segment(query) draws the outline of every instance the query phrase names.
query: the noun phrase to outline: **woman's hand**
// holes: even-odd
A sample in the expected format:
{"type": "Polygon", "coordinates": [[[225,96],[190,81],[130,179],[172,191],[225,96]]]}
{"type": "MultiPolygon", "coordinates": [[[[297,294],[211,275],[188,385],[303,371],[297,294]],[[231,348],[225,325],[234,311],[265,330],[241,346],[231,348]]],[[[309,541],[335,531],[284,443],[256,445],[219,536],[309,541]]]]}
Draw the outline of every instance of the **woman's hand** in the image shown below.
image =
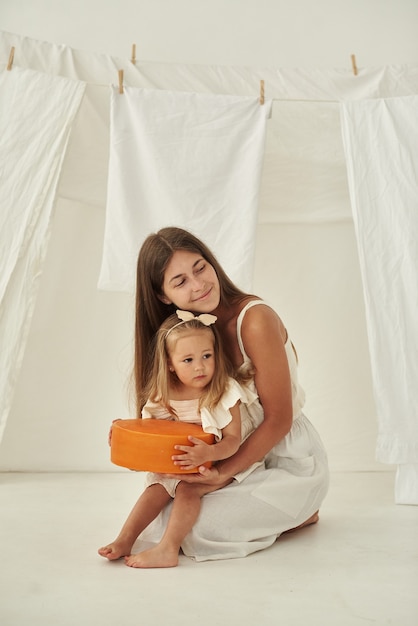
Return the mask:
{"type": "Polygon", "coordinates": [[[188,474],[184,474],[180,476],[179,474],[166,474],[167,477],[172,478],[179,479],[179,476],[182,481],[193,484],[204,484],[212,486],[216,489],[221,487],[231,481],[229,480],[225,481],[225,479],[221,477],[219,470],[217,466],[212,466],[210,469],[205,466],[199,466],[199,473],[188,474]]]}
{"type": "Polygon", "coordinates": [[[113,424],[118,421],[120,421],[120,419],[116,419],[112,421],[112,424],[109,430],[108,437],[108,443],[109,447],[111,446],[111,442],[112,434],[113,424]]]}
{"type": "Polygon", "coordinates": [[[189,470],[195,468],[212,459],[211,450],[211,445],[199,439],[189,435],[188,439],[192,445],[186,446],[178,445],[174,446],[176,450],[182,451],[184,453],[180,455],[173,455],[172,458],[174,464],[182,469],[189,470]]]}

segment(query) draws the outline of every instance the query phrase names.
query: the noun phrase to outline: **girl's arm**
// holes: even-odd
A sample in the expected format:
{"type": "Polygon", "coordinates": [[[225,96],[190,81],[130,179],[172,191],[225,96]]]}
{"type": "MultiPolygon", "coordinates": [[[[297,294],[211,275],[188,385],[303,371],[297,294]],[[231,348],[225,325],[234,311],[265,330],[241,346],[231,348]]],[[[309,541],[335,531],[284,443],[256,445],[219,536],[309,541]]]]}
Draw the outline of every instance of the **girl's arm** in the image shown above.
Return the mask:
{"type": "Polygon", "coordinates": [[[240,402],[238,401],[235,406],[230,409],[231,417],[231,421],[226,427],[222,429],[222,438],[219,442],[210,445],[197,438],[190,436],[188,438],[192,445],[188,446],[175,446],[176,449],[185,452],[181,456],[177,455],[172,459],[176,458],[175,464],[179,466],[183,469],[189,469],[197,467],[202,464],[209,461],[217,461],[228,457],[234,454],[239,448],[241,440],[241,419],[239,407],[240,402]]]}
{"type": "Polygon", "coordinates": [[[289,432],[292,424],[292,399],[290,375],[285,347],[286,331],[279,317],[269,306],[258,305],[248,310],[244,318],[241,331],[245,350],[254,367],[256,388],[264,411],[264,420],[258,427],[245,441],[234,455],[218,463],[212,468],[200,467],[198,475],[185,475],[183,479],[189,482],[201,482],[214,485],[223,483],[262,458],[289,432]]]}

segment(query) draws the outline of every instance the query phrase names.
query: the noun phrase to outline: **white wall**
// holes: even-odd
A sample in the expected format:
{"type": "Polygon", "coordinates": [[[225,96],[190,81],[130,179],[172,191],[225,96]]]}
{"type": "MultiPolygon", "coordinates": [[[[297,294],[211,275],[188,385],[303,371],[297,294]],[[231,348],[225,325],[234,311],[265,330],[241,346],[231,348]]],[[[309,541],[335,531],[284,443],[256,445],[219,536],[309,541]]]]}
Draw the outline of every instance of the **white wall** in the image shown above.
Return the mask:
{"type": "Polygon", "coordinates": [[[414,62],[417,57],[416,31],[418,8],[416,0],[251,0],[70,0],[2,0],[0,4],[0,29],[92,52],[102,52],[119,57],[130,56],[132,43],[136,43],[138,59],[163,62],[254,66],[336,68],[350,65],[350,54],[356,53],[359,66],[377,66],[414,62]]]}
{"type": "MultiPolygon", "coordinates": [[[[134,0],[128,1],[74,0],[70,2],[47,0],[2,0],[0,7],[0,29],[37,39],[69,45],[83,50],[130,57],[132,42],[137,44],[137,57],[149,61],[254,66],[345,68],[350,65],[350,53],[356,53],[358,66],[412,63],[418,60],[416,30],[418,7],[416,0],[358,0],[348,3],[337,0],[297,0],[289,3],[282,0],[134,0]]],[[[98,292],[96,288],[99,269],[104,222],[103,206],[80,206],[70,201],[61,202],[55,214],[51,242],[26,353],[11,412],[0,451],[0,470],[111,470],[106,443],[107,428],[113,418],[129,416],[126,387],[131,363],[133,300],[129,295],[98,292]]],[[[283,225],[259,224],[254,289],[275,305],[288,327],[299,351],[302,382],[308,394],[307,411],[325,439],[333,469],[387,469],[374,461],[376,422],[371,383],[360,277],[352,222],[314,225],[293,224],[283,225]]]]}

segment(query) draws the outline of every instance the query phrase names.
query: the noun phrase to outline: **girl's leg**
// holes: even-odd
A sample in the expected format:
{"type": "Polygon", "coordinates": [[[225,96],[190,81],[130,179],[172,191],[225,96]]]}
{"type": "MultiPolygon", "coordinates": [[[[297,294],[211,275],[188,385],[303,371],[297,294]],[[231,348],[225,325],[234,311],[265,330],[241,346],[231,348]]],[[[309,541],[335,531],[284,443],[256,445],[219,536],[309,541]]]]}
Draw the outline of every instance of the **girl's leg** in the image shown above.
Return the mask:
{"type": "Polygon", "coordinates": [[[201,499],[207,492],[214,490],[205,485],[189,484],[181,481],[177,487],[172,509],[166,530],[159,544],[155,547],[137,554],[125,557],[126,564],[132,567],[141,568],[152,568],[173,567],[178,565],[178,557],[181,544],[184,538],[193,527],[200,512],[201,499]]]}
{"type": "Polygon", "coordinates": [[[103,547],[98,550],[98,554],[110,560],[115,560],[130,554],[133,545],[140,534],[157,516],[171,500],[171,497],[163,486],[159,484],[152,484],[144,490],[128,517],[117,538],[111,543],[103,547]]]}

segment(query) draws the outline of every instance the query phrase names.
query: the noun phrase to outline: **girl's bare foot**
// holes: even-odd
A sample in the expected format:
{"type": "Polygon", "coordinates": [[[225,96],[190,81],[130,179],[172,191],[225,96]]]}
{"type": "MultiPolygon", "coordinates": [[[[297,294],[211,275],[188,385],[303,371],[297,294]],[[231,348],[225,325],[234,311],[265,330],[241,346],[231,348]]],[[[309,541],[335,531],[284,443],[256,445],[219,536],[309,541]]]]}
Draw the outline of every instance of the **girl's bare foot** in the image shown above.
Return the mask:
{"type": "Polygon", "coordinates": [[[99,555],[110,560],[116,560],[121,558],[130,554],[132,547],[132,543],[128,541],[119,540],[115,540],[115,541],[99,549],[98,552],[99,555]]]}
{"type": "Polygon", "coordinates": [[[125,556],[125,561],[126,565],[136,568],[163,568],[174,567],[178,565],[178,550],[171,550],[161,546],[162,545],[156,545],[158,546],[133,555],[125,556]]]}

